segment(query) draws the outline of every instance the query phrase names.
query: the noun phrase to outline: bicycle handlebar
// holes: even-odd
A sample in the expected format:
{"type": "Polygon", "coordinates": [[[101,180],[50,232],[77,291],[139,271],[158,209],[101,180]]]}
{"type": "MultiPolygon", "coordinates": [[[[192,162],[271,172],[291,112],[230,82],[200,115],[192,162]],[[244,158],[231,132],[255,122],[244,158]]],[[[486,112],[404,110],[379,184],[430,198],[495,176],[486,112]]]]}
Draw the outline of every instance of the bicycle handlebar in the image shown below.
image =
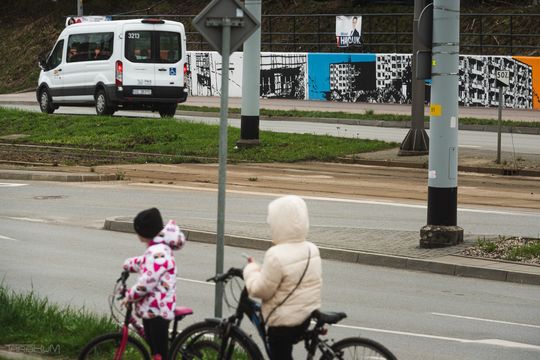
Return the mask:
{"type": "Polygon", "coordinates": [[[210,278],[205,281],[209,282],[211,281],[216,283],[221,282],[226,282],[230,279],[234,277],[237,277],[243,279],[243,269],[231,267],[226,273],[222,274],[217,274],[211,278],[210,278]]]}

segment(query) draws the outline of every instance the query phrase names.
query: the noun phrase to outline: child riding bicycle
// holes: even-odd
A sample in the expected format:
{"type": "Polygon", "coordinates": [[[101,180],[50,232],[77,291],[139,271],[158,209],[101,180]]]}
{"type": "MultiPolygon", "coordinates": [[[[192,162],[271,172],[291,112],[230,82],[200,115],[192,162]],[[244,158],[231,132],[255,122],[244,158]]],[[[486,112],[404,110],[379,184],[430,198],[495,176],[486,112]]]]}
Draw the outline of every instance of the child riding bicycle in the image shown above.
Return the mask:
{"type": "Polygon", "coordinates": [[[309,229],[309,221],[307,207],[303,199],[297,196],[286,196],[275,200],[269,204],[267,221],[271,228],[272,241],[275,245],[266,251],[262,267],[248,257],[248,265],[244,268],[243,275],[248,294],[262,300],[262,312],[265,323],[269,327],[267,331],[271,360],[292,360],[292,349],[294,344],[299,341],[309,325],[311,313],[321,307],[321,295],[322,279],[321,260],[317,246],[305,240],[309,229]]]}
{"type": "Polygon", "coordinates": [[[123,266],[126,271],[137,272],[139,276],[135,285],[127,291],[124,303],[134,303],[136,315],[143,319],[143,324],[153,359],[159,360],[168,358],[168,330],[170,321],[175,318],[176,296],[175,292],[176,276],[176,265],[172,251],[182,248],[185,243],[185,237],[175,221],[171,220],[164,226],[160,211],[156,208],[150,208],[139,213],[134,220],[134,228],[140,241],[147,245],[144,255],[126,259],[123,266]]]}

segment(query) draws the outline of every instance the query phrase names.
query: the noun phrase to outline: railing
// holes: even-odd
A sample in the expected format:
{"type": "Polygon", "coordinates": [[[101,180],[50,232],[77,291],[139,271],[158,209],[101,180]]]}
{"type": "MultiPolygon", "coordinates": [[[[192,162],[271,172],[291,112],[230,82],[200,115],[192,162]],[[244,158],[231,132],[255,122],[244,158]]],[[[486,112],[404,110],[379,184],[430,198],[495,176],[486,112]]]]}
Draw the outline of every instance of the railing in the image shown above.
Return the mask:
{"type": "MultiPolygon", "coordinates": [[[[412,53],[412,33],[413,13],[373,13],[371,14],[362,14],[362,47],[337,48],[335,34],[335,21],[337,14],[304,14],[262,15],[261,47],[262,51],[283,52],[345,52],[412,53]]],[[[509,14],[461,13],[460,53],[464,54],[487,55],[521,55],[540,56],[540,14],[509,14]],[[526,32],[516,31],[525,28],[526,32]]],[[[188,50],[211,50],[210,46],[194,28],[191,23],[195,15],[166,15],[162,17],[182,22],[186,27],[188,50]]]]}

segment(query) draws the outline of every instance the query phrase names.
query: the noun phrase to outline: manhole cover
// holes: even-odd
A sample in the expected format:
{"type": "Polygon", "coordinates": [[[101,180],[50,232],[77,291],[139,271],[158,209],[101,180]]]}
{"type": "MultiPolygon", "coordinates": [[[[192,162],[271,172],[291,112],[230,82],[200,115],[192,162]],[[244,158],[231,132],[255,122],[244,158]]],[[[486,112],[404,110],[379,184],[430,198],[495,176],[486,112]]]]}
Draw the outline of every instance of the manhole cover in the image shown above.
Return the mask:
{"type": "Polygon", "coordinates": [[[59,195],[50,195],[48,196],[35,196],[34,199],[41,200],[56,199],[60,199],[65,198],[65,196],[59,195]]]}

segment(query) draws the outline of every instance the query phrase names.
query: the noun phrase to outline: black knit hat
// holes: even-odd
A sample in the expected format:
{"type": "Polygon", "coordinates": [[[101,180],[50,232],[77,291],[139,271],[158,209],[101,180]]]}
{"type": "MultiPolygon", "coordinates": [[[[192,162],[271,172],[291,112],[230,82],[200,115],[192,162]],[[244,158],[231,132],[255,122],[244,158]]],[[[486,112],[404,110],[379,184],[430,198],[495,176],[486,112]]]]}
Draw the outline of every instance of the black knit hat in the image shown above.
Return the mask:
{"type": "Polygon", "coordinates": [[[151,239],[155,237],[164,227],[163,221],[160,212],[156,207],[141,211],[134,219],[133,227],[137,234],[143,237],[151,239]]]}

